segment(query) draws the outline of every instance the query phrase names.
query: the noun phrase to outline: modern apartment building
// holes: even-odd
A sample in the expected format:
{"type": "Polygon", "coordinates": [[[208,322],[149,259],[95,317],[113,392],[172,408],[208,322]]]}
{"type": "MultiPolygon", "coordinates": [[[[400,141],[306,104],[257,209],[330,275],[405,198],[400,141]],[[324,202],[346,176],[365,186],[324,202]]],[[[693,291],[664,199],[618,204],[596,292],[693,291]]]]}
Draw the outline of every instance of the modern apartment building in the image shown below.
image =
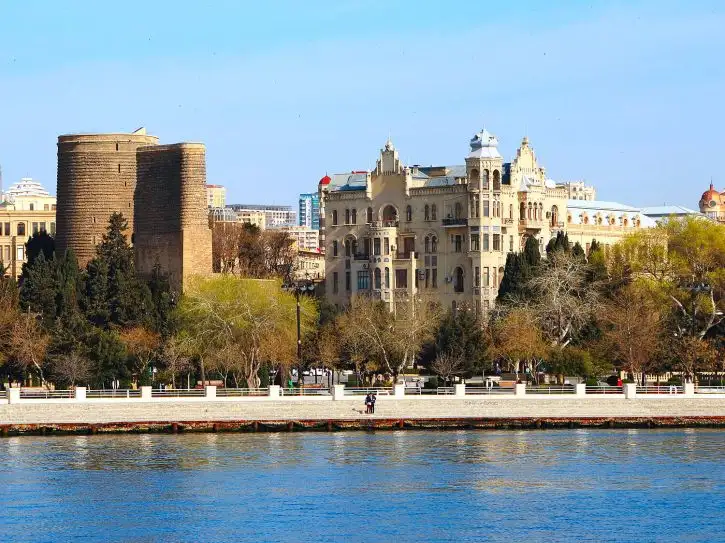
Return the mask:
{"type": "Polygon", "coordinates": [[[234,204],[229,206],[241,216],[251,217],[256,212],[264,215],[265,228],[269,229],[282,228],[289,228],[297,226],[297,217],[296,213],[291,206],[261,205],[234,204]]]}
{"type": "Polygon", "coordinates": [[[307,193],[299,195],[299,226],[304,226],[311,229],[319,230],[319,220],[320,216],[319,197],[319,193],[307,193]]]}
{"type": "Polygon", "coordinates": [[[226,205],[226,189],[223,185],[205,184],[206,192],[207,204],[209,208],[224,208],[226,205]]]}
{"type": "Polygon", "coordinates": [[[310,251],[317,252],[319,248],[319,232],[320,231],[303,226],[293,227],[283,229],[289,232],[291,237],[295,240],[297,250],[302,251],[310,251]]]}
{"type": "Polygon", "coordinates": [[[372,171],[324,176],[319,183],[321,224],[320,239],[325,251],[326,294],[332,303],[344,307],[356,293],[369,294],[393,305],[397,297],[424,293],[453,308],[466,304],[479,313],[493,306],[503,274],[507,253],[520,251],[529,237],[537,238],[542,254],[548,241],[560,231],[568,232],[572,242],[579,241],[585,248],[594,238],[606,245],[639,228],[654,224],[635,208],[614,203],[570,199],[570,187],[553,182],[540,165],[527,138],[523,139],[512,162],[504,162],[495,136],[483,129],[470,140],[470,150],[463,165],[419,167],[403,165],[392,142],[386,142],[372,171]]]}

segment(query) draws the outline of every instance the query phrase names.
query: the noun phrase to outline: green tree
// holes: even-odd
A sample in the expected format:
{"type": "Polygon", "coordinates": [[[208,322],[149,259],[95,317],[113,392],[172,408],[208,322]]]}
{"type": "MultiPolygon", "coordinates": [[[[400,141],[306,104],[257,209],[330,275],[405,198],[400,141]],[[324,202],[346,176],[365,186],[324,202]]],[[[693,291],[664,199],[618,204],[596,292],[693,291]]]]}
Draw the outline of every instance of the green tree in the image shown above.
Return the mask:
{"type": "Polygon", "coordinates": [[[537,239],[533,237],[528,237],[522,252],[518,254],[508,253],[503,278],[499,287],[498,296],[498,302],[516,301],[520,301],[532,298],[533,294],[527,287],[528,282],[539,273],[542,261],[537,239]]]}
{"type": "Polygon", "coordinates": [[[447,366],[453,360],[461,361],[456,365],[457,369],[467,375],[478,373],[483,369],[485,362],[485,356],[487,347],[482,325],[473,313],[464,307],[455,312],[450,311],[442,318],[435,335],[435,339],[431,348],[425,349],[425,358],[428,364],[432,364],[443,355],[451,355],[447,358],[443,358],[439,361],[447,366]]]}
{"type": "Polygon", "coordinates": [[[557,251],[562,251],[567,253],[571,251],[571,246],[568,240],[568,235],[561,231],[558,231],[555,237],[549,240],[547,244],[546,249],[547,256],[551,257],[552,254],[557,251]]]}
{"type": "Polygon", "coordinates": [[[53,327],[57,314],[56,300],[57,290],[55,264],[53,260],[46,260],[45,253],[41,251],[32,259],[34,260],[23,265],[23,274],[20,292],[20,307],[25,311],[30,311],[39,315],[43,327],[47,330],[53,327]]]}

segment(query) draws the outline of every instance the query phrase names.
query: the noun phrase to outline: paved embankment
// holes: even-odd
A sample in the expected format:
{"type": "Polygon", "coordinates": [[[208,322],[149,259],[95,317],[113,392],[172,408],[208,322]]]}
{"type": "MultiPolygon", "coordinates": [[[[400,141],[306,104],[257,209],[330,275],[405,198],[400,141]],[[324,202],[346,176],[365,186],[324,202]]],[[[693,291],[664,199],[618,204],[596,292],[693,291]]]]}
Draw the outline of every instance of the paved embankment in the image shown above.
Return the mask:
{"type": "Polygon", "coordinates": [[[0,405],[0,426],[4,434],[31,431],[101,431],[231,430],[269,428],[303,428],[438,427],[538,427],[576,425],[607,426],[725,425],[725,398],[705,398],[665,397],[634,399],[597,397],[589,398],[496,399],[492,398],[438,398],[434,400],[381,398],[377,403],[375,415],[365,415],[362,399],[335,401],[238,401],[233,400],[212,402],[175,400],[146,402],[138,401],[90,401],[74,403],[27,403],[0,405]]]}

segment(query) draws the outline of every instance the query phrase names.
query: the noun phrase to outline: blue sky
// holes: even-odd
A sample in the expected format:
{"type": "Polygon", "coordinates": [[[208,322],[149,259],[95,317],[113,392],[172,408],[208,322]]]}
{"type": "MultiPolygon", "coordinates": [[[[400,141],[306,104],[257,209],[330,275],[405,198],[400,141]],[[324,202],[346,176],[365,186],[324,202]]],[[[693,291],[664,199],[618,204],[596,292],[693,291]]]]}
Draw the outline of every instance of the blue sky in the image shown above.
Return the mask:
{"type": "Polygon", "coordinates": [[[313,191],[324,173],[371,168],[389,132],[406,164],[463,164],[471,135],[484,126],[499,137],[501,153],[509,160],[526,133],[550,176],[556,180],[585,179],[597,186],[599,198],[637,205],[673,203],[694,207],[712,177],[721,191],[725,186],[720,160],[723,144],[725,81],[725,2],[535,2],[350,0],[324,1],[99,1],[0,0],[0,157],[5,185],[30,175],[55,190],[57,137],[61,133],[130,131],[143,125],[163,142],[201,141],[207,144],[208,181],[228,186],[228,202],[296,204],[297,193],[313,191]]]}

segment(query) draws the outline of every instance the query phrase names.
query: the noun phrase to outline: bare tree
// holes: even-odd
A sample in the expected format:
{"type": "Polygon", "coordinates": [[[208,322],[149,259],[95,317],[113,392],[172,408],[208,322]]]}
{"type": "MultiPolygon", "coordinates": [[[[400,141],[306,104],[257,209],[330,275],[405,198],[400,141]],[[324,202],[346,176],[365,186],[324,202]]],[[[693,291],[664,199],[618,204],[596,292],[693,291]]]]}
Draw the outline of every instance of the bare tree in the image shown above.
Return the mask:
{"type": "Polygon", "coordinates": [[[161,343],[160,335],[141,326],[134,327],[125,329],[120,332],[120,338],[126,347],[127,351],[131,354],[135,362],[134,370],[137,376],[141,377],[147,372],[151,362],[157,354],[161,343]]]}
{"type": "Polygon", "coordinates": [[[458,376],[465,368],[464,362],[461,356],[451,352],[445,352],[438,355],[431,365],[431,369],[438,375],[443,378],[445,383],[450,383],[452,377],[458,376]]]}
{"type": "Polygon", "coordinates": [[[525,369],[537,383],[539,370],[544,361],[548,351],[547,343],[537,321],[537,316],[534,310],[529,308],[519,307],[510,310],[493,323],[490,328],[490,344],[489,351],[493,358],[498,358],[506,361],[509,369],[518,372],[525,369]]]}
{"type": "Polygon", "coordinates": [[[165,370],[170,376],[172,385],[176,387],[176,378],[177,374],[189,373],[193,367],[192,358],[187,354],[187,350],[184,347],[183,340],[176,336],[172,336],[164,344],[161,354],[162,359],[165,365],[165,370]]]}
{"type": "Polygon", "coordinates": [[[52,369],[53,379],[64,386],[74,387],[78,384],[86,381],[91,375],[91,364],[87,357],[75,351],[58,355],[53,358],[52,365],[52,369]]]}
{"type": "Polygon", "coordinates": [[[10,349],[11,357],[18,366],[21,371],[33,370],[37,372],[41,385],[45,386],[43,366],[50,342],[50,336],[43,331],[39,323],[39,315],[29,312],[20,312],[12,328],[10,340],[10,349]]]}

